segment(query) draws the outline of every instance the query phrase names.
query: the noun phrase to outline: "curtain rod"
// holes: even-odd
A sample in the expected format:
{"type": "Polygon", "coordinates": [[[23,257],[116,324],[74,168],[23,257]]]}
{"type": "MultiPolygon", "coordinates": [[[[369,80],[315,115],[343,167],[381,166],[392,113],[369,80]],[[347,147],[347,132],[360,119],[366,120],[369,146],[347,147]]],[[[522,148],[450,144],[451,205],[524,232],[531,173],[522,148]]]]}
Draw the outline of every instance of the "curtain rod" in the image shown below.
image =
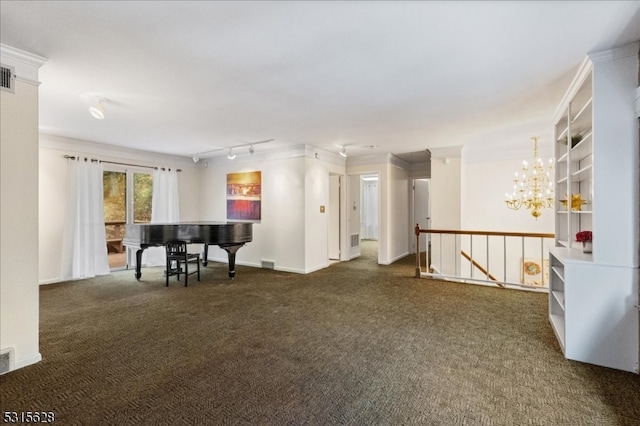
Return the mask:
{"type": "MultiPolygon", "coordinates": [[[[91,158],[90,160],[93,162],[97,162],[104,163],[120,165],[137,167],[146,168],[157,170],[159,169],[164,171],[165,170],[171,171],[171,169],[162,167],[163,168],[152,166],[148,166],[136,164],[117,162],[95,159],[91,158]]],[[[64,158],[74,160],[77,158],[80,159],[80,157],[69,155],[64,155],[64,158]]],[[[181,169],[176,169],[177,172],[181,172],[181,169]]],[[[85,157],[85,162],[89,158],[85,157]]]]}

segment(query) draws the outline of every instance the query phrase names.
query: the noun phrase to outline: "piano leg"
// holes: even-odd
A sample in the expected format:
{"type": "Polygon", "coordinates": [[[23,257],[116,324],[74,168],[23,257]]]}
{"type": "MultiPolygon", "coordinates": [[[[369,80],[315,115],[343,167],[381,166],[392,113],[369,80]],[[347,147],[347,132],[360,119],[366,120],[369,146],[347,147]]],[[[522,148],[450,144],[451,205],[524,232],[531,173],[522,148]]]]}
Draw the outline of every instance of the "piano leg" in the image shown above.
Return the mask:
{"type": "Polygon", "coordinates": [[[230,279],[234,279],[235,275],[235,266],[236,252],[245,244],[241,244],[237,245],[231,245],[219,246],[223,249],[228,253],[229,275],[230,279]]]}
{"type": "Polygon", "coordinates": [[[139,280],[141,276],[141,274],[142,254],[145,248],[141,248],[136,251],[136,269],[135,276],[137,280],[139,280]]]}
{"type": "Polygon", "coordinates": [[[205,243],[204,246],[204,251],[202,260],[202,264],[203,266],[207,266],[208,262],[208,244],[205,243]]]}

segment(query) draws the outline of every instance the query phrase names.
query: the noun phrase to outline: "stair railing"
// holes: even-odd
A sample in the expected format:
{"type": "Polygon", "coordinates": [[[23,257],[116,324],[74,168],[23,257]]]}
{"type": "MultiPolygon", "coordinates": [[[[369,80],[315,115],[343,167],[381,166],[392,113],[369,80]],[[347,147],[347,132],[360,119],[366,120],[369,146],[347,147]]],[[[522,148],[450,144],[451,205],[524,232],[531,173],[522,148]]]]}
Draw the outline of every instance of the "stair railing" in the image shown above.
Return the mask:
{"type": "Polygon", "coordinates": [[[415,228],[416,242],[416,277],[426,277],[471,283],[496,285],[500,287],[514,287],[546,291],[548,287],[548,248],[554,245],[554,233],[529,233],[457,230],[421,229],[417,224],[415,228]],[[421,233],[429,236],[427,246],[421,251],[420,240],[421,233]],[[421,256],[423,252],[427,264],[421,266],[421,256]]]}

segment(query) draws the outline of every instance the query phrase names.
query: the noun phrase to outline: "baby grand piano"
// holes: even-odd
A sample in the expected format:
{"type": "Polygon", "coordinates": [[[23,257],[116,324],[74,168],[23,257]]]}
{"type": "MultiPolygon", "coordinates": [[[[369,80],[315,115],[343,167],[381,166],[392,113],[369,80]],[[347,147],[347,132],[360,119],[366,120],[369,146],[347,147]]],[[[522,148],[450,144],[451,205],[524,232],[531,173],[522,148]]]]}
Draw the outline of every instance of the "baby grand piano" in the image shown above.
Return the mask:
{"type": "Polygon", "coordinates": [[[212,222],[191,222],[187,223],[159,224],[126,224],[123,245],[136,250],[136,268],[135,277],[139,280],[141,276],[141,260],[143,251],[148,247],[157,246],[163,246],[170,240],[183,240],[190,244],[204,244],[204,254],[202,262],[205,267],[207,263],[208,245],[217,245],[228,253],[229,277],[234,279],[235,273],[235,258],[237,250],[246,243],[252,241],[252,223],[212,222]]]}

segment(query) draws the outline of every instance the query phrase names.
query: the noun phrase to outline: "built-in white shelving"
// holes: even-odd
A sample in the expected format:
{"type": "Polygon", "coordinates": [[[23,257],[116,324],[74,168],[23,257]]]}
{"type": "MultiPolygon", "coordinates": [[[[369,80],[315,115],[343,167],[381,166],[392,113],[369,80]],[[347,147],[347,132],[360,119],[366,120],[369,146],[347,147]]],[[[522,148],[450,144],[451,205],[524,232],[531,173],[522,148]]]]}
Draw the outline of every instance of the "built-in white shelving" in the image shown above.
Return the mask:
{"type": "Polygon", "coordinates": [[[550,250],[549,291],[549,321],[566,358],[638,373],[639,368],[640,336],[638,304],[638,242],[640,238],[637,195],[640,190],[638,183],[638,129],[633,94],[637,84],[638,66],[638,43],[606,52],[591,54],[583,62],[556,113],[554,122],[555,150],[555,247],[550,250]],[[575,241],[575,234],[587,230],[593,232],[593,253],[583,253],[581,244],[575,241]],[[628,87],[631,92],[630,96],[623,96],[628,87]]]}

